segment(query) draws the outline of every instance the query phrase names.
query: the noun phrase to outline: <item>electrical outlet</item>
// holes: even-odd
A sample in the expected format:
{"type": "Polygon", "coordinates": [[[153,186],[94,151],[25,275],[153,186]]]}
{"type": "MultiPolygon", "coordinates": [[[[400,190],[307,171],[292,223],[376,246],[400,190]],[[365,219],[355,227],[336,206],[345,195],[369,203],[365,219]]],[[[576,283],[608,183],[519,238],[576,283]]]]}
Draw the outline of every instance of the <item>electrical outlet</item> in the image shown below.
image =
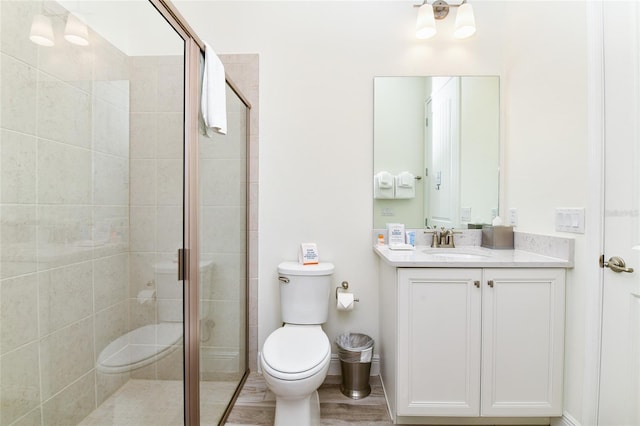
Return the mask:
{"type": "Polygon", "coordinates": [[[387,207],[382,209],[381,214],[383,216],[394,216],[394,210],[391,208],[387,207]]]}
{"type": "Polygon", "coordinates": [[[509,225],[516,226],[517,226],[518,222],[518,217],[517,208],[510,208],[509,211],[509,225]]]}

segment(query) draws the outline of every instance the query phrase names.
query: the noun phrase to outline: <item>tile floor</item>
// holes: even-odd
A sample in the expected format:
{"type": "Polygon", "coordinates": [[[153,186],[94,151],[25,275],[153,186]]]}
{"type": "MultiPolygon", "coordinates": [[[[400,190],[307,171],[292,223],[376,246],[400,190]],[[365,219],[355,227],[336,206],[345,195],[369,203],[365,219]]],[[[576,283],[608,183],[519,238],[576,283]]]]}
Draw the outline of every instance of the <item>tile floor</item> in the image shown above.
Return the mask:
{"type": "MultiPolygon", "coordinates": [[[[342,425],[369,426],[391,425],[381,384],[379,377],[374,376],[369,379],[372,391],[368,397],[358,400],[354,400],[343,395],[340,391],[341,376],[328,376],[323,385],[318,389],[321,408],[321,425],[326,426],[342,425]]],[[[265,425],[273,425],[275,410],[275,396],[267,387],[262,376],[256,373],[251,373],[232,410],[226,424],[228,426],[265,425]]]]}
{"type": "MultiPolygon", "coordinates": [[[[81,422],[80,426],[175,426],[183,425],[183,382],[167,380],[147,380],[131,379],[81,422]]],[[[209,381],[200,383],[201,403],[201,426],[216,426],[237,386],[237,381],[209,381]]]]}
{"type": "MultiPolygon", "coordinates": [[[[183,383],[179,381],[135,380],[129,381],[79,424],[83,426],[139,426],[143,425],[164,426],[175,426],[183,424],[183,383]]],[[[372,392],[368,397],[358,400],[354,400],[343,395],[339,389],[341,380],[340,376],[328,376],[319,390],[321,410],[321,426],[335,425],[372,426],[391,425],[379,376],[370,377],[372,392]]],[[[248,378],[225,424],[226,426],[273,425],[275,413],[275,397],[260,374],[252,373],[248,378]]],[[[201,382],[201,426],[217,425],[229,399],[235,390],[237,382],[201,382]]]]}

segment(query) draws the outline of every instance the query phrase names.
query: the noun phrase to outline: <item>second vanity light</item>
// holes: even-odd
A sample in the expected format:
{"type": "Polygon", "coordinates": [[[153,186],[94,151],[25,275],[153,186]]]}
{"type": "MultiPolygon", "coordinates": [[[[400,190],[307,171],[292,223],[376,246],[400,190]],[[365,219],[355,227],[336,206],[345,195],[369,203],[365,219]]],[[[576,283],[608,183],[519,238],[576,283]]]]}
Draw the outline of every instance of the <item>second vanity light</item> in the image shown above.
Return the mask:
{"type": "Polygon", "coordinates": [[[419,8],[416,24],[416,37],[420,39],[427,39],[434,36],[437,33],[435,21],[445,19],[449,12],[450,8],[457,8],[457,11],[454,30],[454,37],[460,39],[468,38],[476,32],[475,20],[472,6],[464,0],[459,4],[449,4],[442,0],[438,0],[432,3],[427,0],[424,0],[423,5],[414,5],[419,8]]]}
{"type": "MultiPolygon", "coordinates": [[[[30,33],[30,40],[34,43],[42,46],[49,47],[54,46],[55,42],[51,17],[43,14],[39,14],[33,17],[30,33]]],[[[64,33],[64,38],[70,43],[81,46],[87,46],[89,43],[88,27],[78,15],[73,13],[67,13],[66,22],[64,33]]]]}

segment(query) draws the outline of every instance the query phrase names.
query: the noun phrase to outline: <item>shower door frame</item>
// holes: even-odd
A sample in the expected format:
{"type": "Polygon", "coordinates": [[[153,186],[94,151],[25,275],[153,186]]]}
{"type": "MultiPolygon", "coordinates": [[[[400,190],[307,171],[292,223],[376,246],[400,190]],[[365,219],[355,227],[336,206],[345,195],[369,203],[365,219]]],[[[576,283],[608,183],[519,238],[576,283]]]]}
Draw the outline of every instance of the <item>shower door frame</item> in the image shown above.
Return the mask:
{"type": "Polygon", "coordinates": [[[198,333],[198,250],[197,181],[198,175],[197,152],[198,101],[199,95],[199,54],[204,45],[171,4],[163,0],[148,0],[184,40],[184,137],[183,240],[183,250],[179,251],[180,276],[178,278],[183,281],[184,325],[184,372],[183,376],[184,394],[184,425],[199,425],[199,356],[198,333]]]}
{"type": "MultiPolygon", "coordinates": [[[[200,106],[200,59],[205,50],[205,45],[174,6],[167,0],[148,0],[185,41],[184,64],[184,174],[183,250],[179,252],[179,262],[182,266],[179,279],[183,280],[184,300],[184,424],[188,426],[196,426],[200,424],[200,380],[199,313],[200,306],[199,293],[199,215],[198,127],[200,106]]],[[[234,84],[227,78],[227,83],[247,107],[247,133],[249,130],[249,118],[251,105],[234,84]]],[[[248,351],[245,350],[245,370],[231,402],[235,399],[248,374],[248,351]]],[[[227,417],[229,410],[228,406],[222,418],[222,422],[227,417]]],[[[248,333],[245,329],[245,347],[247,347],[248,333]]],[[[248,320],[248,309],[245,315],[248,320]]]]}

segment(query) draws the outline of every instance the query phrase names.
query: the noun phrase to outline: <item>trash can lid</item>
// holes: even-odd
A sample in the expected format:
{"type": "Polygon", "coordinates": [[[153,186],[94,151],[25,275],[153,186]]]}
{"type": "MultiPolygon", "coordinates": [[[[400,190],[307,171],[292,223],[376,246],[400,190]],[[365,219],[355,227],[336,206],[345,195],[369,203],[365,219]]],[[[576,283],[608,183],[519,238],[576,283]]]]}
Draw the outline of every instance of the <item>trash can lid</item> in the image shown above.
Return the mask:
{"type": "Polygon", "coordinates": [[[263,346],[262,355],[265,362],[273,369],[285,373],[289,374],[300,373],[312,369],[321,363],[327,356],[331,349],[331,345],[326,335],[320,326],[295,326],[287,325],[276,330],[268,336],[263,346]]]}

